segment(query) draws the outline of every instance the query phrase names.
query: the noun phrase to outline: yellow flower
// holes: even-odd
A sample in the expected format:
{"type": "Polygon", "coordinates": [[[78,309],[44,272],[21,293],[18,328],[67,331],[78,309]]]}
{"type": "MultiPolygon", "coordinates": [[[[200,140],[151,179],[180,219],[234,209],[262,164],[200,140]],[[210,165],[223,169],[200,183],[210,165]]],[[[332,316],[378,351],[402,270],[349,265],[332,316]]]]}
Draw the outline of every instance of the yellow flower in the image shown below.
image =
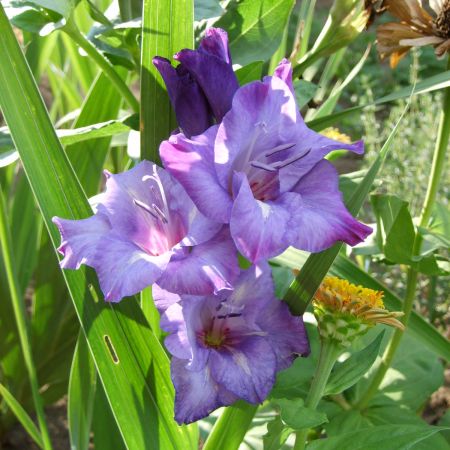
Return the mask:
{"type": "Polygon", "coordinates": [[[432,45],[435,49],[435,53],[437,57],[442,57],[450,51],[450,0],[429,0],[429,4],[434,13],[432,16],[422,5],[421,0],[386,0],[383,4],[391,14],[400,20],[400,22],[390,22],[379,26],[377,30],[378,50],[381,58],[390,57],[390,64],[393,69],[396,66],[401,58],[413,47],[419,47],[428,45],[432,45]]]}
{"type": "Polygon", "coordinates": [[[404,314],[400,312],[391,312],[385,309],[383,301],[383,292],[377,291],[352,284],[345,280],[334,277],[326,277],[317,291],[313,301],[314,313],[318,321],[319,331],[322,337],[338,341],[345,346],[349,346],[356,337],[362,335],[370,328],[379,323],[390,325],[404,330],[404,326],[397,318],[404,314]]]}
{"type": "Polygon", "coordinates": [[[341,133],[339,129],[332,127],[328,127],[320,133],[329,138],[343,143],[348,143],[349,145],[352,141],[351,138],[347,135],[343,133],[341,133]]]}

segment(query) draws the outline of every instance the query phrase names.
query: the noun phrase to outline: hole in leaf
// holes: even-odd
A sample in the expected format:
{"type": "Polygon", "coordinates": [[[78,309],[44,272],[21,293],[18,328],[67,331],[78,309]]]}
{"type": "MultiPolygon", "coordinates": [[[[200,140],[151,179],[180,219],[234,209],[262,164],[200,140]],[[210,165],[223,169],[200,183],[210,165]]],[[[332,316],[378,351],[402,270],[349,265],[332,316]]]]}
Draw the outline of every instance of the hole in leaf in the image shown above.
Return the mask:
{"type": "Polygon", "coordinates": [[[118,364],[119,363],[119,359],[116,352],[111,340],[109,336],[105,334],[104,339],[109,352],[114,363],[114,364],[118,364]]]}

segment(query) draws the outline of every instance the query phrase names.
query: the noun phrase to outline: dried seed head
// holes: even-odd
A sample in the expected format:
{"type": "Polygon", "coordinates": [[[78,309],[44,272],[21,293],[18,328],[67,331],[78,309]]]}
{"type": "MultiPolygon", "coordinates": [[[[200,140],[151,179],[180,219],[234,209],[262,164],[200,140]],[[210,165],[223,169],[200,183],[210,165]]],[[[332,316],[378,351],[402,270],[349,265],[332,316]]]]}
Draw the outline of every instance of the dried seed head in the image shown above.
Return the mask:
{"type": "Polygon", "coordinates": [[[434,25],[439,36],[446,38],[450,38],[450,0],[446,0],[443,4],[440,12],[434,21],[434,25]]]}

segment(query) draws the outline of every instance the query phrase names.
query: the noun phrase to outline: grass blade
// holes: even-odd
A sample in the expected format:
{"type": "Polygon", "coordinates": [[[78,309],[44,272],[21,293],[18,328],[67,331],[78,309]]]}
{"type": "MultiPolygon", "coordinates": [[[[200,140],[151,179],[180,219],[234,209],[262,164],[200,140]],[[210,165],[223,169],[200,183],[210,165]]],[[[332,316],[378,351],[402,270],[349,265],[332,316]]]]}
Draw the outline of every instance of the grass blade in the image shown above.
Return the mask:
{"type": "MultiPolygon", "coordinates": [[[[96,366],[114,415],[126,445],[133,449],[177,449],[194,448],[187,427],[178,427],[173,420],[173,388],[169,376],[169,361],[162,347],[149,328],[137,303],[131,299],[117,306],[108,305],[103,302],[100,292],[90,280],[90,271],[82,269],[78,271],[65,271],[64,276],[96,366]]],[[[34,81],[2,7],[0,5],[0,52],[3,60],[0,69],[0,103],[5,117],[54,246],[59,244],[59,233],[50,221],[54,215],[69,218],[81,218],[90,215],[91,211],[85,195],[57,138],[34,81]]]]}
{"type": "Polygon", "coordinates": [[[21,293],[17,275],[13,258],[12,246],[6,211],[6,204],[4,199],[2,190],[0,188],[0,238],[1,250],[5,267],[16,322],[21,346],[27,370],[32,393],[33,400],[39,424],[43,444],[43,448],[51,450],[52,448],[44,413],[42,399],[39,392],[39,384],[37,379],[36,370],[33,359],[31,349],[26,320],[26,315],[25,304],[21,293]]]}
{"type": "Polygon", "coordinates": [[[193,17],[194,11],[193,0],[144,0],[143,8],[142,42],[141,65],[141,110],[140,114],[141,122],[141,158],[153,161],[159,162],[158,150],[160,142],[168,138],[172,130],[176,128],[176,120],[162,79],[152,62],[152,58],[157,55],[171,60],[174,54],[183,48],[192,48],[194,39],[193,28],[193,17]]]}
{"type": "Polygon", "coordinates": [[[84,335],[80,332],[75,351],[70,376],[68,395],[68,420],[71,448],[73,450],[87,450],[89,445],[91,425],[96,387],[96,371],[84,335]]]}
{"type": "Polygon", "coordinates": [[[39,431],[34,423],[30,417],[21,405],[8,390],[5,386],[0,383],[0,395],[5,401],[9,408],[12,410],[16,417],[29,435],[36,443],[40,448],[44,448],[44,444],[39,431]]]}

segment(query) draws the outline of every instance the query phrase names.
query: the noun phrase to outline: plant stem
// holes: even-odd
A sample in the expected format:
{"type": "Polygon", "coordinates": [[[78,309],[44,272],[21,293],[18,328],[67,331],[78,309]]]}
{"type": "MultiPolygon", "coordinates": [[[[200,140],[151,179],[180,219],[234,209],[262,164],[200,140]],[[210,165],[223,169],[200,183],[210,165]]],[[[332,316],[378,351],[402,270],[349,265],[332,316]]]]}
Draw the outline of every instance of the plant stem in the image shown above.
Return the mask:
{"type": "Polygon", "coordinates": [[[216,422],[203,447],[203,450],[217,450],[223,448],[225,441],[227,450],[238,450],[239,447],[256,413],[258,406],[249,404],[241,400],[235,403],[233,406],[227,407],[216,422]]]}
{"type": "Polygon", "coordinates": [[[69,21],[62,30],[67,33],[72,40],[90,56],[93,61],[94,61],[117,88],[134,112],[139,112],[139,103],[136,98],[122,78],[116,71],[113,66],[97,49],[79,30],[73,22],[69,21]]]}
{"type": "MultiPolygon", "coordinates": [[[[448,148],[450,133],[450,88],[445,88],[437,139],[433,158],[431,171],[426,194],[419,221],[419,227],[427,227],[430,219],[442,176],[444,167],[446,152],[448,148]]],[[[360,409],[367,407],[368,403],[376,393],[387,371],[391,365],[395,354],[401,341],[403,334],[402,330],[396,329],[383,356],[382,360],[368,388],[359,401],[356,406],[360,409]]],[[[407,277],[406,292],[403,307],[404,316],[402,320],[406,328],[413,306],[416,292],[418,277],[418,272],[410,266],[407,272],[407,277]]],[[[422,243],[422,236],[417,229],[414,242],[413,251],[413,255],[419,255],[422,243]]],[[[446,68],[450,69],[450,57],[446,68]]]]}
{"type": "MultiPolygon", "coordinates": [[[[318,404],[322,397],[331,371],[335,363],[341,352],[341,348],[340,344],[334,341],[326,339],[321,340],[321,347],[318,365],[317,365],[312,383],[305,402],[305,407],[313,409],[316,409],[318,404]]],[[[305,448],[308,429],[304,429],[297,432],[294,450],[302,450],[305,448]]]]}
{"type": "Polygon", "coordinates": [[[12,247],[6,211],[6,205],[2,190],[0,188],[0,237],[1,251],[3,259],[17,327],[25,363],[28,373],[34,404],[44,447],[45,450],[51,450],[52,446],[45,418],[42,399],[39,392],[39,385],[35,367],[32,356],[31,348],[26,321],[26,313],[24,301],[21,295],[17,275],[15,271],[12,247]]]}

